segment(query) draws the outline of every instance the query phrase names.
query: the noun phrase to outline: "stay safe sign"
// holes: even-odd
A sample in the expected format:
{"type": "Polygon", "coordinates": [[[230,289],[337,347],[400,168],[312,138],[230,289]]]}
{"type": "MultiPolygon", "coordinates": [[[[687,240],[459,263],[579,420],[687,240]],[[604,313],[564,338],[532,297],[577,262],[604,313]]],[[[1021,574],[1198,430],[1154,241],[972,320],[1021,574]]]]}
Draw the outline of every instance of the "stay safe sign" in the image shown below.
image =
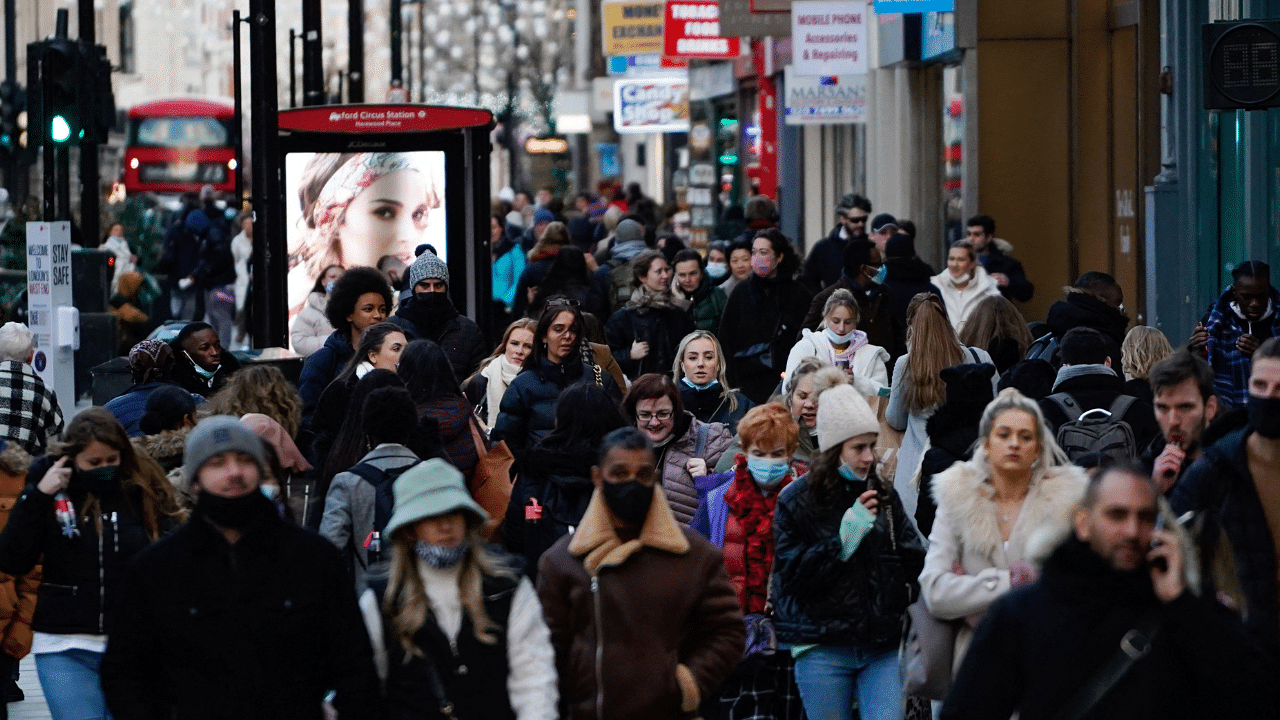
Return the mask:
{"type": "Polygon", "coordinates": [[[719,7],[717,0],[668,0],[665,11],[664,24],[664,54],[669,57],[716,59],[734,59],[740,55],[740,38],[721,36],[719,7]]]}

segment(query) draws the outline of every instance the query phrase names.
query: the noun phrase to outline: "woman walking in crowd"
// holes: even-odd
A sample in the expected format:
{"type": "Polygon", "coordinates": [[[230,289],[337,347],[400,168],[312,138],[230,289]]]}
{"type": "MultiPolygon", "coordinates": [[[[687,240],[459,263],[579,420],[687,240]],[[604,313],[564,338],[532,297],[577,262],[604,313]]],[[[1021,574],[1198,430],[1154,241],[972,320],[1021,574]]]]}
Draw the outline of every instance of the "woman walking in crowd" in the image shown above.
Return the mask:
{"type": "Polygon", "coordinates": [[[779,497],[774,514],[775,557],[772,580],[774,622],[780,642],[789,644],[795,663],[795,677],[809,720],[851,720],[855,698],[862,720],[896,720],[903,717],[904,700],[897,660],[903,613],[915,595],[916,579],[924,563],[924,544],[911,522],[896,491],[877,476],[874,448],[880,426],[869,404],[851,385],[840,384],[822,393],[817,417],[820,454],[807,474],[790,485],[779,497]]]}
{"type": "Polygon", "coordinates": [[[1025,358],[1034,340],[1025,320],[1012,302],[1000,295],[983,298],[970,316],[959,336],[960,342],[967,347],[974,347],[987,350],[997,369],[997,374],[1002,375],[1025,358]]]}
{"type": "Polygon", "coordinates": [[[1158,362],[1173,354],[1173,350],[1166,336],[1158,329],[1147,326],[1135,326],[1129,330],[1124,339],[1121,349],[1122,366],[1125,378],[1124,393],[1137,397],[1149,403],[1154,403],[1154,396],[1148,378],[1151,368],[1158,362]]]}
{"type": "Polygon", "coordinates": [[[447,357],[439,345],[429,340],[415,340],[408,345],[401,356],[397,372],[414,402],[420,423],[435,424],[448,459],[469,481],[473,475],[478,458],[473,426],[474,418],[470,405],[462,393],[447,357]]]}
{"type": "Polygon", "coordinates": [[[526,257],[518,242],[507,237],[505,216],[498,212],[491,213],[490,243],[492,270],[492,297],[496,304],[500,304],[504,313],[509,317],[514,305],[518,282],[526,266],[526,257]]]}
{"type": "Polygon", "coordinates": [[[729,246],[727,242],[722,240],[715,240],[708,244],[705,271],[711,282],[721,288],[727,299],[728,293],[721,284],[730,276],[727,251],[729,246]]]}
{"type": "Polygon", "coordinates": [[[703,422],[724,424],[731,433],[736,432],[738,422],[753,405],[746,396],[728,386],[723,361],[723,352],[717,339],[710,331],[698,330],[686,335],[679,345],[673,371],[684,407],[696,418],[703,422]]]}
{"type": "MultiPolygon", "coordinates": [[[[914,481],[928,443],[926,427],[927,420],[945,398],[946,387],[939,372],[944,368],[965,363],[992,363],[986,350],[961,346],[947,318],[941,299],[930,293],[919,293],[912,300],[907,310],[908,331],[908,352],[895,363],[889,401],[884,413],[887,423],[896,430],[905,432],[898,454],[894,485],[905,490],[908,513],[915,516],[915,494],[905,489],[917,487],[914,481]]],[[[993,377],[993,391],[997,380],[993,377]]]]}
{"type": "Polygon", "coordinates": [[[460,472],[439,459],[419,463],[395,480],[395,506],[384,532],[391,541],[392,562],[389,579],[372,587],[359,598],[392,718],[510,718],[514,720],[552,720],[558,713],[555,655],[540,604],[530,581],[512,568],[512,560],[487,546],[480,530],[489,517],[467,493],[460,472]]]}
{"type": "Polygon", "coordinates": [[[147,399],[146,411],[138,423],[143,435],[132,439],[135,449],[150,457],[174,480],[180,481],[185,442],[190,430],[196,423],[196,401],[189,392],[175,385],[167,385],[156,389],[147,399]]]}
{"type": "Polygon", "coordinates": [[[206,322],[193,322],[184,326],[171,343],[175,358],[172,374],[172,381],[194,394],[207,398],[211,397],[225,386],[231,376],[241,369],[241,364],[232,352],[224,350],[219,333],[206,322]]]}
{"type": "Polygon", "coordinates": [[[677,356],[676,350],[682,338],[694,329],[688,315],[678,307],[670,288],[672,273],[669,264],[658,250],[649,250],[638,255],[630,262],[633,275],[631,296],[624,307],[613,314],[605,324],[605,334],[614,357],[628,378],[633,380],[647,373],[667,371],[677,356]]]}
{"type": "Polygon", "coordinates": [[[323,346],[306,359],[299,379],[298,390],[303,402],[304,416],[310,418],[323,392],[353,355],[366,328],[384,321],[392,304],[391,291],[384,275],[372,267],[353,267],[342,274],[335,284],[326,306],[326,316],[335,329],[325,341],[323,346]]]}
{"type": "Polygon", "coordinates": [[[806,357],[817,357],[827,364],[845,369],[851,376],[863,378],[873,384],[864,387],[888,388],[889,380],[886,364],[890,356],[886,349],[869,343],[867,334],[857,329],[860,308],[850,290],[841,288],[832,293],[826,301],[823,314],[823,328],[819,333],[806,329],[801,330],[801,339],[792,347],[788,357],[787,370],[789,375],[806,357]]]}
{"type": "Polygon", "coordinates": [[[537,286],[527,314],[531,317],[539,317],[549,298],[564,297],[577,301],[584,313],[589,313],[598,318],[605,318],[603,301],[591,282],[591,277],[585,254],[579,248],[572,246],[564,246],[559,249],[541,281],[537,286]]]}
{"type": "Polygon", "coordinates": [[[685,410],[677,387],[668,376],[652,373],[641,376],[633,383],[623,403],[625,415],[655,444],[660,480],[677,521],[686,526],[693,518],[700,503],[695,478],[709,474],[732,441],[732,433],[721,423],[704,423],[685,410]]]}
{"type": "Polygon", "coordinates": [[[496,422],[502,397],[508,387],[522,369],[523,362],[533,350],[537,321],[529,318],[521,318],[508,326],[499,345],[489,357],[482,361],[476,374],[464,382],[464,393],[475,410],[476,415],[484,420],[487,427],[493,427],[496,422]]]}
{"type": "Polygon", "coordinates": [[[922,458],[915,516],[917,528],[926,538],[932,529],[936,512],[932,489],[933,478],[958,462],[971,459],[975,442],[979,439],[979,428],[984,410],[994,397],[991,381],[995,368],[987,364],[963,364],[943,369],[940,374],[946,386],[945,399],[925,424],[930,446],[922,458]]]}
{"type": "Polygon", "coordinates": [[[524,360],[524,369],[510,384],[500,403],[499,413],[491,434],[491,442],[505,441],[520,462],[525,450],[546,437],[554,429],[556,406],[561,392],[571,384],[581,379],[598,382],[614,399],[621,399],[621,392],[610,375],[584,360],[583,350],[584,336],[583,317],[577,305],[562,301],[551,301],[543,312],[534,333],[535,341],[533,352],[524,360]]]}
{"type": "Polygon", "coordinates": [[[302,402],[293,384],[286,380],[282,372],[274,365],[256,364],[244,368],[235,374],[219,392],[210,399],[207,414],[241,416],[251,413],[260,413],[270,417],[282,426],[291,437],[296,437],[301,428],[302,402]]]}
{"type": "Polygon", "coordinates": [[[343,273],[343,268],[339,265],[329,265],[322,270],[290,330],[290,339],[293,350],[303,357],[307,357],[322,347],[334,329],[326,314],[326,306],[337,280],[343,273]]]}
{"type": "Polygon", "coordinates": [[[996,283],[978,261],[975,249],[968,241],[962,240],[951,245],[947,257],[946,269],[931,278],[931,282],[941,293],[949,319],[957,334],[961,333],[970,317],[974,315],[980,303],[986,298],[1000,296],[1000,290],[996,283]]]}
{"type": "Polygon", "coordinates": [[[920,578],[921,594],[930,612],[940,620],[964,620],[956,638],[953,668],[958,669],[980,617],[995,600],[1013,588],[1034,581],[1030,542],[1050,549],[1071,532],[1071,513],[1081,500],[1086,483],[1085,471],[1070,464],[1048,431],[1037,403],[1008,388],[986,407],[979,426],[980,442],[970,460],[959,462],[934,477],[932,490],[938,511],[929,538],[928,554],[920,578]]]}
{"type": "Polygon", "coordinates": [[[371,447],[354,466],[334,476],[324,500],[324,509],[319,532],[338,548],[353,569],[357,596],[363,592],[371,580],[385,579],[390,566],[390,534],[383,534],[390,518],[393,483],[403,473],[421,460],[408,446],[417,426],[417,411],[406,389],[390,386],[373,390],[362,411],[362,426],[371,447]]]}
{"type": "MultiPolygon", "coordinates": [[[[825,372],[819,373],[828,367],[817,358],[805,358],[784,382],[783,391],[777,399],[788,410],[798,426],[798,445],[793,454],[793,462],[802,463],[806,471],[810,462],[817,456],[816,423],[819,389],[818,381],[821,376],[821,388],[825,389],[848,381],[847,375],[842,371],[832,368],[825,372]]],[[[741,450],[736,437],[735,442],[725,454],[715,468],[716,472],[732,471],[733,460],[741,450]]]]}
{"type": "Polygon", "coordinates": [[[708,275],[704,268],[702,256],[696,250],[684,249],[675,254],[672,262],[673,272],[672,291],[678,305],[684,308],[689,315],[696,329],[712,332],[718,331],[727,300],[727,296],[708,275]]]}
{"type": "Polygon", "coordinates": [[[295,523],[304,516],[304,506],[311,484],[302,477],[314,468],[303,456],[293,439],[273,417],[259,413],[248,413],[240,417],[240,422],[251,430],[263,441],[269,462],[269,478],[265,478],[261,491],[282,509],[282,516],[295,523]]]}
{"type": "MultiPolygon", "coordinates": [[[[739,435],[744,452],[737,454],[733,471],[700,479],[700,486],[711,486],[690,526],[723,550],[726,569],[744,614],[764,613],[767,605],[768,583],[774,560],[773,516],[780,492],[809,466],[791,463],[798,441],[799,427],[786,408],[776,402],[752,408],[741,421],[739,435]]],[[[804,717],[794,679],[792,658],[788,652],[779,652],[754,663],[742,662],[720,689],[718,701],[721,716],[732,720],[765,717],[780,720],[804,717]]]]}
{"type": "Polygon", "coordinates": [[[309,429],[310,453],[317,463],[323,468],[332,443],[350,410],[353,389],[360,379],[375,369],[396,372],[403,352],[408,343],[402,327],[389,322],[382,322],[367,328],[360,338],[356,352],[348,360],[342,371],[325,389],[316,405],[309,429]]]}
{"type": "Polygon", "coordinates": [[[727,245],[727,262],[728,276],[720,283],[720,287],[727,297],[731,297],[734,289],[751,275],[752,244],[748,241],[734,240],[727,245]]]}
{"type": "Polygon", "coordinates": [[[787,354],[794,343],[811,300],[811,294],[794,278],[801,263],[791,242],[775,228],[759,232],[752,242],[751,276],[733,291],[725,310],[720,329],[719,338],[727,357],[728,378],[754,403],[763,403],[774,392],[784,367],[787,354]]]}
{"type": "Polygon", "coordinates": [[[0,537],[0,572],[15,576],[25,575],[40,561],[44,571],[33,622],[37,672],[53,719],[109,718],[101,688],[98,669],[107,643],[106,623],[115,606],[128,560],[181,520],[171,485],[155,462],[135,451],[118,420],[103,408],[89,408],[75,416],[49,454],[33,462],[26,487],[0,537]]]}
{"type": "Polygon", "coordinates": [[[594,489],[591,468],[597,464],[599,445],[606,434],[628,424],[621,413],[617,402],[591,380],[581,380],[568,386],[561,394],[555,410],[555,429],[540,442],[525,451],[519,475],[513,488],[503,527],[503,540],[510,551],[524,556],[527,562],[526,573],[536,582],[537,559],[561,537],[580,524],[594,489]]]}

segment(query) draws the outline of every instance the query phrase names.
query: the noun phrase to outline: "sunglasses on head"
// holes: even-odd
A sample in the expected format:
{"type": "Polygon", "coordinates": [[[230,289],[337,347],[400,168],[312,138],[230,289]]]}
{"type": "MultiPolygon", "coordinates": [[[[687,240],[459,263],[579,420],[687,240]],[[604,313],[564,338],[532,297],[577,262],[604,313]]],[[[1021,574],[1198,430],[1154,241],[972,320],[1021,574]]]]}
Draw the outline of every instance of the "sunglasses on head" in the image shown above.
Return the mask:
{"type": "Polygon", "coordinates": [[[581,303],[575,299],[567,298],[553,298],[546,302],[546,307],[561,307],[578,308],[581,303]]]}

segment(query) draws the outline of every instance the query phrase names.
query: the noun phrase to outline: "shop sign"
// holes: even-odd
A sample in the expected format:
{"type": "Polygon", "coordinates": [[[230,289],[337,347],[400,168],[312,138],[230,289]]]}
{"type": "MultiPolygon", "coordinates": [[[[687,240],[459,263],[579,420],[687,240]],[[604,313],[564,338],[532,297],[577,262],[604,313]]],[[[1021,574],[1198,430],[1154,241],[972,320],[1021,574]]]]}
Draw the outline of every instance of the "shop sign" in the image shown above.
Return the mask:
{"type": "Polygon", "coordinates": [[[734,64],[729,62],[698,64],[689,70],[692,100],[706,100],[736,92],[738,86],[734,73],[734,64]]]}
{"type": "Polygon", "coordinates": [[[529,154],[534,155],[557,154],[563,154],[568,152],[569,148],[567,141],[562,138],[545,138],[529,137],[525,143],[525,151],[529,154]]]}
{"type": "Polygon", "coordinates": [[[652,75],[670,75],[670,69],[688,69],[688,61],[680,58],[667,57],[655,54],[644,54],[646,55],[614,56],[607,58],[607,73],[612,76],[626,76],[630,77],[652,75]]]}
{"type": "Polygon", "coordinates": [[[955,10],[955,0],[875,0],[875,10],[878,15],[897,13],[947,12],[955,10]]]}
{"type": "Polygon", "coordinates": [[[715,169],[713,165],[706,163],[700,163],[689,166],[689,181],[692,186],[699,187],[712,187],[716,185],[716,180],[715,169]]]}
{"type": "Polygon", "coordinates": [[[664,28],[664,52],[666,56],[675,57],[713,59],[729,59],[737,57],[741,51],[739,37],[722,37],[720,29],[720,11],[716,0],[669,0],[666,4],[664,28]]]}
{"type": "Polygon", "coordinates": [[[690,125],[689,98],[689,86],[687,78],[651,78],[647,79],[628,79],[616,81],[614,88],[614,120],[615,130],[620,133],[646,133],[687,132],[690,125]]]}
{"type": "Polygon", "coordinates": [[[796,74],[811,76],[854,75],[867,73],[867,32],[865,3],[834,0],[796,0],[792,7],[792,40],[793,66],[796,74]]]}
{"type": "Polygon", "coordinates": [[[866,75],[827,77],[802,76],[795,73],[792,65],[785,68],[784,122],[788,125],[816,125],[866,123],[866,75]]]}
{"type": "Polygon", "coordinates": [[[663,0],[607,0],[603,4],[603,54],[607,56],[657,54],[662,52],[664,5],[663,0]]]}
{"type": "Polygon", "coordinates": [[[721,15],[721,33],[728,37],[785,37],[791,33],[791,25],[790,12],[752,12],[752,0],[719,0],[721,15]]]}

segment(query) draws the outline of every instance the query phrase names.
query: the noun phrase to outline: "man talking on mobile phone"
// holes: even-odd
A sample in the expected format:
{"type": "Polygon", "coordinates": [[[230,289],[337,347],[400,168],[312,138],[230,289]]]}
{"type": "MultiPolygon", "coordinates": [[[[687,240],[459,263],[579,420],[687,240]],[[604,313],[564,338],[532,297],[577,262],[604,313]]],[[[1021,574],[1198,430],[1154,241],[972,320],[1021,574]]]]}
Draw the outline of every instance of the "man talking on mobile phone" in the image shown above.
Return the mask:
{"type": "Polygon", "coordinates": [[[1183,548],[1186,537],[1171,518],[1166,529],[1156,527],[1161,508],[1157,485],[1141,465],[1104,466],[1094,473],[1073,519],[1073,535],[1051,553],[1037,582],[1010,592],[990,607],[971,644],[942,709],[942,719],[1009,718],[1016,710],[1021,720],[1078,720],[1084,718],[1190,718],[1260,716],[1277,708],[1277,662],[1251,641],[1234,615],[1213,600],[1193,595],[1183,548]]]}

